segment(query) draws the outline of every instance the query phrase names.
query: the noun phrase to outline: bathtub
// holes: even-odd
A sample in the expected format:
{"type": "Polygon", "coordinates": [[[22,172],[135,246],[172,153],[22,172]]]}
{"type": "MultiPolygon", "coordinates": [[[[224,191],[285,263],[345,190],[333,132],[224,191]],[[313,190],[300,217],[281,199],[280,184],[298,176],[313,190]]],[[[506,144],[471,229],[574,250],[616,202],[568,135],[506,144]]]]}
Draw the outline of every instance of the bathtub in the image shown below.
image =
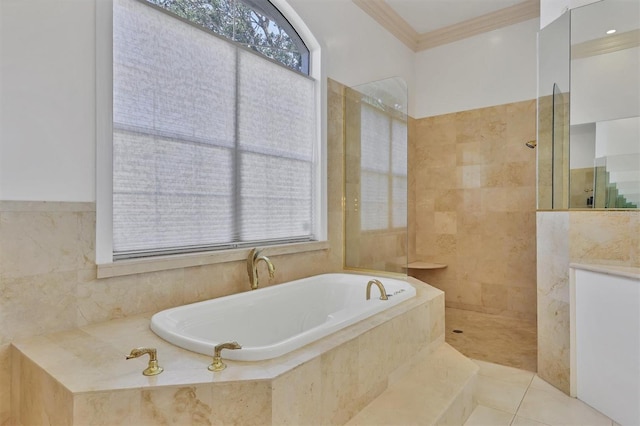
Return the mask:
{"type": "Polygon", "coordinates": [[[278,357],[416,296],[416,289],[405,281],[395,279],[353,274],[340,273],[319,275],[265,288],[164,310],[152,316],[150,327],[153,332],[168,342],[188,350],[211,356],[215,345],[236,340],[243,349],[223,351],[223,358],[242,361],[258,361],[278,357]],[[367,281],[378,278],[385,287],[389,300],[379,300],[379,290],[374,284],[371,289],[371,300],[365,300],[367,281]]]}

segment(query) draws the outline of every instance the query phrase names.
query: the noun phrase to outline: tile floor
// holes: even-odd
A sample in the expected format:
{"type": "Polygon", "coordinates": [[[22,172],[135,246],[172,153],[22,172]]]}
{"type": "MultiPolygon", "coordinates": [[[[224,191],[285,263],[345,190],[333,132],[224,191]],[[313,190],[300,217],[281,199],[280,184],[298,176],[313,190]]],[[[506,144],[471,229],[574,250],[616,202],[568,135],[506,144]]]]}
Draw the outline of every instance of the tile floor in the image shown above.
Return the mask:
{"type": "Polygon", "coordinates": [[[445,341],[467,357],[522,369],[533,372],[537,372],[537,329],[535,321],[529,321],[470,311],[450,308],[445,309],[445,324],[446,328],[445,341]],[[454,333],[453,330],[461,330],[463,333],[454,333]]]}
{"type": "Polygon", "coordinates": [[[537,334],[535,321],[521,320],[459,309],[446,308],[445,312],[446,342],[480,366],[476,394],[478,404],[464,426],[499,426],[503,425],[526,426],[550,425],[577,426],[616,425],[613,421],[581,401],[570,397],[544,381],[535,374],[537,370],[537,334]],[[463,333],[454,333],[453,330],[461,330],[463,333]]]}
{"type": "Polygon", "coordinates": [[[532,372],[478,360],[474,360],[480,367],[476,391],[476,397],[478,404],[464,426],[499,426],[503,425],[524,426],[538,426],[542,425],[559,426],[596,426],[600,425],[613,426],[617,424],[613,421],[581,401],[570,397],[544,381],[532,372]]]}

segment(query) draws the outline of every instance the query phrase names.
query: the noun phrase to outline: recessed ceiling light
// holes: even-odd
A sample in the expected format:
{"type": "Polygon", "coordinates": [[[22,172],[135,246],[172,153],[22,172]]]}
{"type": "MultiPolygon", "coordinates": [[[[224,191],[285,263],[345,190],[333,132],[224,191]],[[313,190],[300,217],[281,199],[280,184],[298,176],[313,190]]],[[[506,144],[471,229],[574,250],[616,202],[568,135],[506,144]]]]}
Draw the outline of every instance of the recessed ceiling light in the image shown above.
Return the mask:
{"type": "Polygon", "coordinates": [[[607,31],[606,30],[606,34],[613,34],[617,31],[615,29],[611,29],[607,31]]]}

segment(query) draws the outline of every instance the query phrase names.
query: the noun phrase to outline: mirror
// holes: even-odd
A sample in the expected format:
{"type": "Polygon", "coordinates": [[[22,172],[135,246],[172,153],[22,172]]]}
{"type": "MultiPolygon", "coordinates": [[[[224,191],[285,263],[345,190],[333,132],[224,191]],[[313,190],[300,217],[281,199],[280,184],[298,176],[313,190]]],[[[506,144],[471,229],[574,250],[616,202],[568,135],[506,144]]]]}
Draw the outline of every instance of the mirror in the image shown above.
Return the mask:
{"type": "Polygon", "coordinates": [[[625,0],[603,0],[571,11],[571,45],[570,184],[570,208],[638,208],[640,204],[640,2],[625,0]]]}
{"type": "Polygon", "coordinates": [[[408,248],[407,219],[407,85],[401,78],[391,78],[346,89],[345,102],[345,200],[344,204],[345,224],[345,269],[406,273],[408,248]]]}
{"type": "Polygon", "coordinates": [[[627,0],[601,0],[566,13],[539,32],[538,133],[538,209],[640,208],[640,2],[627,0]]]}

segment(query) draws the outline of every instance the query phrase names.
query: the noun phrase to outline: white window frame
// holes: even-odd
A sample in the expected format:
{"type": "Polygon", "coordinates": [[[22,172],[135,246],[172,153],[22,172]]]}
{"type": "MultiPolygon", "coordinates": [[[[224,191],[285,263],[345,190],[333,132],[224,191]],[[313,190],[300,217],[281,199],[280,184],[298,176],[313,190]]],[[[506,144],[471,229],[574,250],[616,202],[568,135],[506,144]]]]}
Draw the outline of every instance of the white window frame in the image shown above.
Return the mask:
{"type": "MultiPolygon", "coordinates": [[[[234,261],[245,259],[250,249],[246,248],[171,255],[114,261],[113,254],[113,133],[112,125],[113,109],[113,5],[112,0],[96,1],[96,216],[96,261],[99,278],[234,261]]],[[[315,214],[317,222],[314,234],[318,236],[318,241],[312,242],[294,243],[269,246],[269,254],[277,255],[327,249],[329,245],[327,239],[327,177],[326,106],[327,102],[325,69],[322,62],[320,45],[300,17],[285,0],[271,0],[271,2],[293,26],[308,47],[310,64],[309,75],[317,81],[316,88],[316,149],[319,154],[319,160],[314,173],[314,183],[316,187],[315,214]]]]}

